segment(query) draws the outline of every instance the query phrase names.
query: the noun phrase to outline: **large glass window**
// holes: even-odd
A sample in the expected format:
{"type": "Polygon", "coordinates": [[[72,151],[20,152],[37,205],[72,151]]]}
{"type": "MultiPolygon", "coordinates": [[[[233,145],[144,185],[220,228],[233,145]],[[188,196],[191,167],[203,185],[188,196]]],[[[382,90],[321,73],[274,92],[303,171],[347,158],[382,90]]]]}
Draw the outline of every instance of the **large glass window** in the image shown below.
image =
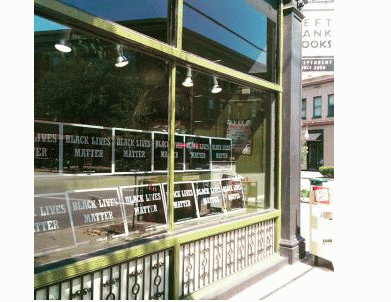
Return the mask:
{"type": "Polygon", "coordinates": [[[123,236],[136,238],[155,233],[165,228],[167,224],[165,195],[163,185],[167,180],[168,138],[167,134],[168,114],[168,67],[165,61],[132,50],[123,45],[87,35],[81,31],[36,16],[34,63],[35,72],[34,109],[34,154],[35,182],[34,225],[36,264],[49,260],[43,256],[52,250],[60,251],[57,257],[63,256],[78,246],[78,252],[88,246],[92,249],[102,248],[105,240],[123,236]]]}
{"type": "Polygon", "coordinates": [[[183,30],[183,49],[228,67],[274,82],[276,78],[276,24],[277,14],[275,8],[263,1],[240,1],[236,0],[222,1],[209,1],[187,0],[184,3],[183,30]]]}
{"type": "Polygon", "coordinates": [[[164,42],[168,42],[169,22],[168,0],[118,0],[114,1],[100,0],[62,0],[60,1],[102,18],[110,20],[127,27],[157,39],[164,42]]]}
{"type": "Polygon", "coordinates": [[[275,99],[273,94],[268,93],[221,79],[217,77],[193,70],[189,67],[178,67],[176,90],[176,131],[185,135],[185,169],[182,173],[177,172],[175,179],[180,182],[187,182],[191,179],[196,188],[210,188],[214,186],[221,186],[223,193],[213,195],[210,189],[200,190],[206,194],[198,199],[200,216],[232,211],[242,209],[264,209],[273,206],[273,195],[270,189],[274,166],[271,147],[274,142],[273,122],[275,99]],[[210,148],[205,148],[209,140],[210,148]]]}
{"type": "MultiPolygon", "coordinates": [[[[75,28],[35,15],[34,64],[34,218],[35,262],[37,266],[96,251],[167,231],[169,218],[168,171],[170,155],[168,117],[171,109],[175,109],[174,159],[174,214],[174,228],[190,227],[194,224],[215,223],[243,214],[258,212],[274,208],[275,116],[276,94],[245,85],[241,79],[225,79],[205,70],[200,71],[189,65],[178,66],[171,62],[169,54],[154,49],[153,56],[146,48],[132,49],[130,38],[117,39],[103,33],[92,36],[80,27],[75,28]],[[175,108],[169,108],[170,91],[175,93],[175,108]],[[176,69],[176,82],[169,81],[171,67],[176,69]]],[[[214,1],[207,7],[203,1],[184,1],[184,20],[190,11],[207,20],[204,33],[186,23],[183,39],[186,50],[233,68],[273,81],[275,77],[275,8],[262,1],[229,2],[219,14],[214,1]],[[255,28],[241,19],[244,13],[252,17],[251,22],[258,22],[255,28]],[[217,38],[210,32],[215,27],[220,33],[217,38]],[[214,59],[212,54],[223,54],[214,59]],[[232,14],[240,10],[241,15],[232,14]]],[[[99,1],[64,1],[67,5],[73,5],[89,13],[120,23],[167,42],[167,27],[161,32],[163,22],[167,24],[168,12],[167,1],[130,1],[115,3],[99,1]]]]}

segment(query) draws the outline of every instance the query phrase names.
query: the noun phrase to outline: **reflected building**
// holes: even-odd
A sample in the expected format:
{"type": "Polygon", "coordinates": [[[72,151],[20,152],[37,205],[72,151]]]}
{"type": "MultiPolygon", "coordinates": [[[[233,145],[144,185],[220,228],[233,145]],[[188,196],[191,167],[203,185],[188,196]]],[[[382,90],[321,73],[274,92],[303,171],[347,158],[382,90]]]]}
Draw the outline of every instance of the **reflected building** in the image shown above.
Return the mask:
{"type": "MultiPolygon", "coordinates": [[[[248,267],[270,260],[277,266],[286,262],[280,255],[281,225],[281,129],[282,84],[280,72],[282,64],[278,41],[282,41],[279,14],[283,9],[281,1],[147,1],[121,1],[108,5],[103,1],[70,1],[36,0],[35,5],[34,68],[34,227],[35,299],[42,299],[113,299],[170,299],[206,297],[205,288],[248,267]],[[79,256],[92,268],[78,275],[65,273],[80,265],[79,256]],[[45,276],[52,275],[54,282],[48,282],[45,276]]],[[[286,13],[301,16],[295,6],[288,6],[286,13]]]]}

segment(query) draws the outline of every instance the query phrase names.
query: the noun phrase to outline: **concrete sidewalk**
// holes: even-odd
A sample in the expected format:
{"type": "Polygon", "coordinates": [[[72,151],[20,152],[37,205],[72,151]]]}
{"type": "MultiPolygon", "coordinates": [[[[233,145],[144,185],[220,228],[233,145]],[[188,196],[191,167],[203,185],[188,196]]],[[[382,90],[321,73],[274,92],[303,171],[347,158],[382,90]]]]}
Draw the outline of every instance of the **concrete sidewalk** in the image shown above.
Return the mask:
{"type": "MultiPolygon", "coordinates": [[[[306,248],[307,254],[306,258],[291,265],[286,265],[272,274],[251,285],[242,291],[231,297],[230,300],[244,300],[291,301],[328,301],[336,296],[337,283],[334,272],[333,264],[327,260],[319,258],[317,267],[314,263],[314,257],[308,253],[309,247],[309,226],[310,203],[301,201],[300,205],[301,215],[301,234],[305,239],[306,248]]],[[[301,189],[310,189],[310,179],[315,178],[323,178],[319,172],[314,172],[302,171],[301,176],[301,189]]],[[[334,179],[330,179],[322,186],[329,187],[330,197],[330,201],[334,203],[334,179]]]]}
{"type": "Polygon", "coordinates": [[[318,301],[329,300],[335,296],[336,280],[334,275],[334,271],[332,263],[326,260],[319,258],[317,267],[314,264],[314,260],[312,255],[308,255],[304,260],[295,263],[291,265],[286,265],[278,271],[254,284],[229,299],[231,300],[240,300],[244,301],[253,300],[282,301],[292,301],[296,301],[295,296],[301,301],[318,301]]]}

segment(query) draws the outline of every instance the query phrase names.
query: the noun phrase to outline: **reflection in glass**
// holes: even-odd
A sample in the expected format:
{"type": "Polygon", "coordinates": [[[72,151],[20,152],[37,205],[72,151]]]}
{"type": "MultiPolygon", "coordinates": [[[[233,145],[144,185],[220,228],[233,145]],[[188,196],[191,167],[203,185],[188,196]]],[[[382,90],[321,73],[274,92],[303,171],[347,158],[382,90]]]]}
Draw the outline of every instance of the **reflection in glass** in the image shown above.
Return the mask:
{"type": "Polygon", "coordinates": [[[166,224],[165,205],[162,198],[164,198],[161,185],[141,185],[143,186],[122,187],[121,192],[124,202],[124,211],[125,209],[124,217],[126,217],[126,227],[131,231],[145,232],[149,228],[156,227],[157,224],[166,224]]]}
{"type": "MultiPolygon", "coordinates": [[[[116,244],[118,236],[137,238],[154,234],[166,225],[165,208],[163,192],[159,192],[162,183],[167,183],[167,169],[168,149],[163,147],[161,157],[155,158],[156,165],[161,164],[161,171],[153,170],[154,134],[166,135],[160,141],[167,141],[168,118],[168,69],[165,61],[131,50],[126,46],[88,35],[81,31],[35,16],[34,83],[34,182],[35,200],[34,223],[36,265],[58,260],[83,252],[89,252],[116,244]],[[58,43],[66,44],[72,49],[68,53],[58,49],[58,43]],[[132,201],[128,204],[124,203],[125,197],[132,201]],[[138,200],[134,199],[134,195],[141,196],[138,200]]],[[[181,150],[183,155],[183,136],[181,150]]],[[[181,169],[184,166],[182,157],[181,169]]]]}
{"type": "Polygon", "coordinates": [[[40,31],[35,33],[35,119],[113,127],[151,129],[158,127],[167,127],[167,113],[168,79],[166,62],[142,54],[134,52],[124,47],[113,44],[101,39],[93,38],[72,30],[72,37],[70,41],[73,51],[68,53],[57,51],[54,46],[64,33],[61,29],[53,31],[40,31]],[[120,49],[121,63],[131,62],[121,68],[117,68],[118,51],[120,49]]]}
{"type": "Polygon", "coordinates": [[[100,0],[62,0],[63,3],[73,6],[96,16],[113,21],[119,24],[135,30],[164,42],[167,42],[168,24],[168,0],[118,0],[114,1],[100,0]]]}
{"type": "Polygon", "coordinates": [[[183,29],[183,49],[228,67],[271,81],[275,81],[276,65],[276,26],[277,14],[275,8],[263,1],[240,1],[236,0],[212,1],[186,0],[184,4],[183,29]]]}
{"type": "Polygon", "coordinates": [[[74,229],[72,226],[67,199],[65,194],[43,194],[34,196],[34,249],[37,254],[43,253],[49,249],[56,249],[67,248],[76,245],[76,239],[74,229]]]}
{"type": "Polygon", "coordinates": [[[185,134],[185,157],[186,167],[190,167],[194,170],[200,169],[200,172],[176,174],[176,181],[190,179],[194,181],[220,181],[225,204],[222,209],[227,211],[243,208],[267,208],[273,205],[273,192],[271,192],[271,180],[273,176],[274,159],[271,150],[274,143],[274,95],[220,79],[218,79],[221,90],[218,94],[212,92],[216,77],[192,70],[193,87],[185,87],[181,84],[186,79],[188,68],[178,67],[178,78],[176,88],[176,132],[185,134]],[[192,148],[195,144],[199,148],[195,151],[205,154],[197,158],[192,158],[192,148]],[[207,152],[200,149],[205,143],[209,138],[211,146],[207,152]]]}

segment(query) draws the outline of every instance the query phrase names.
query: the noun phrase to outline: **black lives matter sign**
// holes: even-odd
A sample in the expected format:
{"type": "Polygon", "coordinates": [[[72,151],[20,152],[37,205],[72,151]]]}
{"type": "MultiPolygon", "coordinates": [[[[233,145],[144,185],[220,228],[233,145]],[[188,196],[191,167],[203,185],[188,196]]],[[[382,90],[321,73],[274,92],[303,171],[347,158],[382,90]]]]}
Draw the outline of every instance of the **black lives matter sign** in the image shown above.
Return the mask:
{"type": "Polygon", "coordinates": [[[46,194],[34,196],[34,248],[35,252],[46,252],[55,249],[59,249],[76,245],[75,237],[73,234],[72,224],[67,201],[66,193],[59,193],[57,194],[46,194]]]}
{"type": "MultiPolygon", "coordinates": [[[[168,161],[169,149],[168,134],[164,133],[154,133],[154,155],[153,159],[154,171],[166,171],[168,168],[168,161]]],[[[183,170],[184,156],[184,137],[181,135],[175,135],[174,152],[174,162],[175,170],[180,171],[178,170],[183,170]]]]}
{"type": "Polygon", "coordinates": [[[36,122],[34,124],[34,169],[50,169],[57,170],[59,166],[59,124],[42,123],[36,122]]]}
{"type": "Polygon", "coordinates": [[[211,142],[212,162],[225,162],[229,161],[232,155],[231,156],[232,145],[232,141],[229,139],[221,139],[213,138],[212,137],[211,142]]]}
{"type": "Polygon", "coordinates": [[[128,172],[151,171],[152,141],[152,134],[147,132],[130,131],[120,130],[115,130],[115,137],[114,141],[115,147],[115,172],[128,172]]]}
{"type": "Polygon", "coordinates": [[[242,185],[241,179],[237,178],[233,179],[231,179],[221,180],[222,191],[226,204],[227,210],[229,210],[239,208],[244,208],[243,190],[242,185]]]}
{"type": "MultiPolygon", "coordinates": [[[[197,208],[195,200],[195,196],[192,183],[175,183],[174,186],[174,222],[186,220],[194,218],[197,218],[197,208]]],[[[167,201],[168,199],[167,184],[164,184],[164,190],[166,193],[167,201]]]]}
{"type": "Polygon", "coordinates": [[[127,218],[128,225],[134,226],[135,223],[141,221],[145,222],[158,223],[166,223],[165,211],[163,203],[163,197],[162,188],[160,184],[150,184],[152,185],[147,185],[123,187],[120,188],[125,210],[125,215],[127,218]]]}
{"type": "Polygon", "coordinates": [[[111,171],[112,155],[112,130],[110,129],[64,125],[63,142],[63,162],[64,172],[89,172],[110,173],[111,171]]]}
{"type": "Polygon", "coordinates": [[[185,158],[186,170],[199,170],[210,169],[210,145],[209,138],[205,137],[187,136],[185,138],[185,158]]]}
{"type": "Polygon", "coordinates": [[[200,217],[206,216],[212,214],[221,213],[225,207],[224,202],[221,186],[221,181],[202,181],[200,182],[194,182],[194,187],[197,200],[200,217]]]}
{"type": "Polygon", "coordinates": [[[74,191],[68,193],[70,207],[74,226],[77,227],[87,226],[95,224],[105,225],[123,222],[123,218],[117,189],[101,189],[103,190],[95,189],[97,190],[74,191]]]}
{"type": "Polygon", "coordinates": [[[67,205],[66,196],[65,194],[46,194],[44,195],[38,195],[34,197],[34,233],[42,233],[70,228],[71,228],[71,224],[67,205]]]}

